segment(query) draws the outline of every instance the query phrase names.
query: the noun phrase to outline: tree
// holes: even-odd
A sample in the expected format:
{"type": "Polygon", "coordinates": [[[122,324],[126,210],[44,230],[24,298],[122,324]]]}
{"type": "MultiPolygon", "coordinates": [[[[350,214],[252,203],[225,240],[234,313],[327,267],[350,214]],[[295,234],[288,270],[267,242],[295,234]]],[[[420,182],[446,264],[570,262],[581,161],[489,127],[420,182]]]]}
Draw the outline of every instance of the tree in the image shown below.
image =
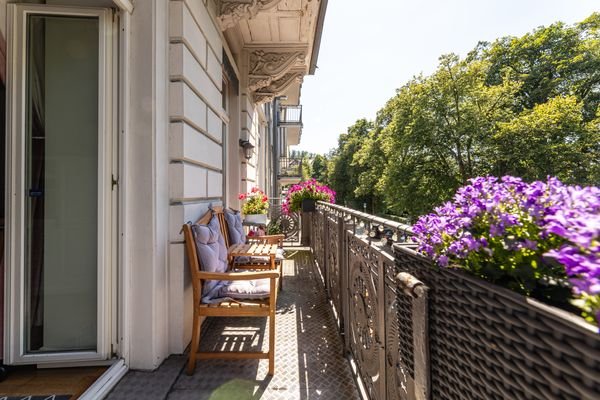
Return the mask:
{"type": "Polygon", "coordinates": [[[596,13],[580,23],[570,26],[561,23],[539,28],[521,37],[505,37],[490,43],[482,42],[462,60],[454,53],[440,57],[438,69],[430,76],[417,76],[400,88],[378,113],[375,122],[360,119],[338,139],[338,147],[331,152],[327,166],[327,180],[338,194],[339,201],[360,209],[365,201],[374,212],[388,210],[396,214],[414,216],[428,212],[435,206],[449,199],[457,188],[476,176],[513,174],[528,180],[545,179],[547,175],[555,175],[567,183],[596,184],[600,179],[600,14],[596,13]]]}
{"type": "Polygon", "coordinates": [[[488,84],[496,85],[507,79],[522,82],[521,87],[515,98],[515,107],[518,112],[546,102],[550,99],[560,95],[574,95],[582,101],[585,121],[589,121],[595,118],[596,110],[600,104],[600,13],[595,13],[581,23],[569,27],[560,21],[547,27],[541,27],[521,37],[507,37],[499,39],[492,44],[481,44],[476,51],[484,52],[482,56],[490,61],[488,84]]]}
{"type": "Polygon", "coordinates": [[[364,199],[355,195],[354,190],[358,185],[358,178],[360,174],[359,168],[352,165],[353,157],[355,153],[359,150],[363,142],[372,128],[373,124],[365,119],[360,119],[355,124],[348,128],[348,132],[339,136],[338,143],[338,148],[333,152],[328,165],[328,171],[327,180],[331,187],[337,194],[336,201],[341,204],[346,204],[353,207],[362,207],[361,203],[364,199]]]}
{"type": "Polygon", "coordinates": [[[432,205],[449,198],[452,193],[470,177],[488,173],[490,169],[488,144],[498,122],[510,120],[513,114],[510,106],[518,85],[510,80],[494,86],[486,85],[488,63],[480,60],[473,61],[461,60],[455,54],[440,57],[439,69],[429,78],[416,78],[400,90],[395,98],[386,105],[391,113],[390,123],[382,129],[384,147],[389,161],[383,175],[382,185],[385,202],[395,213],[417,215],[431,209],[432,205]]]}
{"type": "Polygon", "coordinates": [[[597,165],[600,156],[600,133],[598,129],[599,120],[584,122],[583,103],[574,96],[558,96],[529,110],[524,110],[519,116],[508,122],[499,124],[499,128],[494,137],[497,145],[498,175],[509,174],[519,176],[529,181],[545,179],[549,175],[556,176],[566,183],[594,184],[600,181],[597,165]]]}
{"type": "Polygon", "coordinates": [[[317,154],[314,158],[312,162],[312,177],[323,184],[327,184],[327,160],[323,155],[317,154]]]}

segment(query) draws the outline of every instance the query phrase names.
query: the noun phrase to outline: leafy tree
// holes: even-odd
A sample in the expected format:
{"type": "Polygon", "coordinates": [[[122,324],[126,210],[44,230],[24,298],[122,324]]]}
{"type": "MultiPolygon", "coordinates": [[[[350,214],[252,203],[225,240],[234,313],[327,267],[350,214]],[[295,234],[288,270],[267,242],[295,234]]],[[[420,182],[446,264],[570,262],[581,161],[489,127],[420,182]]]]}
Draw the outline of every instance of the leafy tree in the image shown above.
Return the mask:
{"type": "Polygon", "coordinates": [[[312,177],[323,184],[327,184],[327,160],[324,156],[317,154],[314,158],[312,162],[312,177]]]}
{"type": "Polygon", "coordinates": [[[566,183],[586,183],[590,184],[600,182],[600,178],[597,174],[597,164],[600,157],[600,133],[597,127],[600,121],[594,120],[588,123],[584,122],[583,103],[574,96],[558,96],[529,110],[525,110],[517,117],[506,123],[500,123],[498,131],[495,135],[497,156],[499,166],[498,175],[510,174],[521,177],[528,181],[545,179],[549,175],[556,176],[566,183]]]}
{"type": "Polygon", "coordinates": [[[302,155],[302,160],[300,174],[301,172],[302,181],[306,181],[307,180],[312,176],[312,172],[311,163],[306,155],[304,155],[303,157],[302,155]]]}
{"type": "Polygon", "coordinates": [[[338,201],[360,209],[365,201],[373,212],[390,210],[394,214],[414,216],[428,212],[435,206],[449,199],[457,188],[474,176],[516,174],[527,180],[542,179],[552,174],[569,183],[596,184],[600,181],[600,16],[596,12],[583,22],[570,26],[560,23],[537,29],[521,37],[505,37],[490,43],[482,42],[462,60],[454,53],[440,57],[439,66],[431,76],[417,76],[400,88],[378,113],[375,122],[360,119],[338,139],[338,147],[331,152],[327,166],[327,181],[338,193],[338,201]]]}
{"type": "Polygon", "coordinates": [[[541,104],[556,96],[574,94],[583,102],[584,118],[587,122],[594,118],[600,101],[600,13],[595,13],[581,23],[569,27],[560,21],[547,27],[541,27],[521,37],[504,37],[491,44],[481,44],[478,49],[491,63],[488,75],[488,83],[493,86],[508,78],[522,83],[515,99],[517,111],[533,108],[536,104],[541,104]]]}
{"type": "Polygon", "coordinates": [[[357,198],[354,193],[354,189],[358,186],[358,179],[360,172],[356,166],[352,166],[352,161],[355,153],[359,150],[372,127],[372,123],[364,119],[360,119],[355,124],[348,128],[348,132],[339,136],[338,143],[338,147],[333,153],[328,166],[328,170],[327,181],[337,194],[336,201],[341,204],[346,204],[353,207],[362,207],[363,198],[357,198]]]}
{"type": "Polygon", "coordinates": [[[385,201],[393,212],[415,215],[428,211],[431,206],[447,198],[470,177],[488,173],[490,169],[487,147],[497,122],[510,120],[513,114],[510,108],[514,94],[519,86],[510,80],[494,87],[486,85],[487,64],[483,61],[472,61],[460,60],[455,54],[440,57],[440,67],[430,78],[416,78],[399,91],[395,99],[387,105],[393,109],[390,124],[382,129],[388,161],[383,177],[382,187],[385,201]]]}

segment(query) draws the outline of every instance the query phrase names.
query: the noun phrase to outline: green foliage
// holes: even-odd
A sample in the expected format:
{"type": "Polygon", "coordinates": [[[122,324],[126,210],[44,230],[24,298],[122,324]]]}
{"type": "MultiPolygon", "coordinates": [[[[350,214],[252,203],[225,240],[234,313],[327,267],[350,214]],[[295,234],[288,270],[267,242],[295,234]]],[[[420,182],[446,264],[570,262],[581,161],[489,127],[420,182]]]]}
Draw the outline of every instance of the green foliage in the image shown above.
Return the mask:
{"type": "Polygon", "coordinates": [[[373,129],[373,124],[365,119],[360,119],[355,124],[348,128],[347,133],[339,136],[338,143],[338,148],[331,153],[330,161],[327,168],[327,181],[336,192],[337,200],[338,204],[346,204],[349,206],[357,207],[368,199],[363,196],[356,196],[355,190],[359,185],[359,177],[364,168],[357,164],[353,164],[354,156],[361,148],[370,131],[373,129]]]}
{"type": "Polygon", "coordinates": [[[327,160],[325,156],[320,155],[316,155],[312,162],[312,176],[310,176],[320,182],[327,183],[327,160]]]}
{"type": "Polygon", "coordinates": [[[525,110],[515,118],[508,122],[499,124],[498,129],[494,137],[498,153],[496,157],[499,174],[507,174],[519,176],[527,180],[542,180],[548,175],[556,176],[565,183],[599,182],[598,168],[590,168],[597,161],[600,154],[600,134],[597,120],[585,123],[583,105],[575,96],[553,97],[546,102],[525,110]]]}
{"type": "Polygon", "coordinates": [[[267,225],[267,229],[266,234],[268,235],[272,235],[281,234],[283,231],[280,223],[279,220],[274,220],[276,221],[272,221],[267,225]]]}
{"type": "Polygon", "coordinates": [[[585,185],[600,181],[600,16],[596,13],[580,23],[570,26],[561,23],[539,28],[521,37],[505,37],[490,43],[480,43],[464,60],[453,54],[440,57],[438,69],[430,76],[414,78],[402,87],[378,113],[375,121],[359,120],[340,136],[337,148],[331,152],[327,166],[327,181],[337,193],[338,203],[360,208],[367,202],[370,211],[415,216],[428,212],[436,205],[446,200],[472,176],[516,174],[527,180],[543,179],[548,175],[555,175],[565,182],[585,185]]]}
{"type": "Polygon", "coordinates": [[[303,182],[304,181],[305,181],[312,177],[312,170],[311,163],[308,157],[304,156],[303,158],[302,156],[302,162],[300,170],[300,174],[303,182]]]}

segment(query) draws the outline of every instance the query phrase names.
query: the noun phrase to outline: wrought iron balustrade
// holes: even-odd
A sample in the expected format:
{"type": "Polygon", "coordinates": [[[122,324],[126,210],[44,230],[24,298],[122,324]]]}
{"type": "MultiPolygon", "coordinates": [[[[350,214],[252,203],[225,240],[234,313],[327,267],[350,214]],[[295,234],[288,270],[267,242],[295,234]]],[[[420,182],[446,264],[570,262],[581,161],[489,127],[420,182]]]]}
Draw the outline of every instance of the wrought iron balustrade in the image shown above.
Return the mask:
{"type": "Polygon", "coordinates": [[[426,335],[428,291],[424,284],[408,274],[398,276],[391,245],[399,242],[410,246],[411,228],[406,225],[336,205],[319,202],[316,211],[309,216],[303,214],[303,222],[311,225],[310,244],[338,322],[338,327],[344,338],[345,349],[355,362],[357,375],[369,399],[426,399],[429,394],[428,352],[426,335]]]}
{"type": "Polygon", "coordinates": [[[279,116],[279,127],[303,127],[302,118],[302,105],[287,105],[280,107],[279,116]]]}
{"type": "Polygon", "coordinates": [[[270,226],[276,227],[277,233],[284,234],[286,242],[297,242],[300,237],[300,215],[296,212],[283,213],[282,208],[282,198],[271,198],[269,201],[269,212],[270,226]]]}
{"type": "Polygon", "coordinates": [[[303,160],[302,158],[288,157],[281,157],[279,161],[279,177],[302,177],[302,170],[303,160]]]}
{"type": "Polygon", "coordinates": [[[489,283],[452,268],[439,268],[429,259],[417,253],[411,240],[412,231],[409,226],[336,205],[319,202],[315,212],[302,215],[302,223],[310,224],[310,245],[343,338],[346,352],[354,361],[356,377],[370,400],[434,400],[542,399],[555,400],[600,399],[600,338],[595,327],[572,315],[489,283]]]}

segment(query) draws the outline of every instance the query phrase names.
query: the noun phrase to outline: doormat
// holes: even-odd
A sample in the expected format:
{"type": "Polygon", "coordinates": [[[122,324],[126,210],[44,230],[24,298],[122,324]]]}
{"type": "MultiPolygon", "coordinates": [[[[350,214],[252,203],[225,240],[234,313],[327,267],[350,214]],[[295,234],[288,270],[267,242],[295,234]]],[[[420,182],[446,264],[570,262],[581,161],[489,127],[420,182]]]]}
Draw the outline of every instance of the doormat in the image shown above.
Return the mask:
{"type": "Polygon", "coordinates": [[[6,396],[0,395],[0,400],[67,400],[71,399],[72,395],[38,395],[16,396],[6,396]]]}

